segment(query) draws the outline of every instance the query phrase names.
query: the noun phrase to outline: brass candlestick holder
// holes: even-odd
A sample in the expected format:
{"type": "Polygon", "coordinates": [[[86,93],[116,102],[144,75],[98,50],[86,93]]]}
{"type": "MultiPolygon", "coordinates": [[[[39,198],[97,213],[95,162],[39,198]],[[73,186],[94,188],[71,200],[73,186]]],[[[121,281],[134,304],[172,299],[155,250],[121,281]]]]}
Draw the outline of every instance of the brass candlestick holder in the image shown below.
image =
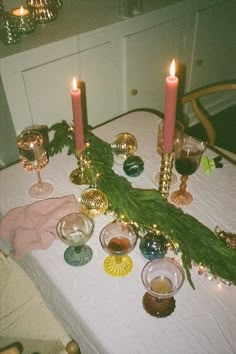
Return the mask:
{"type": "Polygon", "coordinates": [[[173,153],[164,153],[163,151],[162,156],[162,158],[160,171],[160,175],[159,190],[161,193],[163,198],[167,200],[168,199],[171,182],[172,172],[174,158],[173,157],[173,153]]]}
{"type": "Polygon", "coordinates": [[[89,179],[85,176],[84,172],[86,168],[89,168],[89,161],[87,157],[86,150],[87,149],[89,144],[87,143],[86,142],[85,147],[83,150],[76,150],[76,154],[78,161],[78,168],[72,171],[70,175],[70,178],[71,182],[77,185],[83,185],[88,184],[90,183],[89,179]]]}

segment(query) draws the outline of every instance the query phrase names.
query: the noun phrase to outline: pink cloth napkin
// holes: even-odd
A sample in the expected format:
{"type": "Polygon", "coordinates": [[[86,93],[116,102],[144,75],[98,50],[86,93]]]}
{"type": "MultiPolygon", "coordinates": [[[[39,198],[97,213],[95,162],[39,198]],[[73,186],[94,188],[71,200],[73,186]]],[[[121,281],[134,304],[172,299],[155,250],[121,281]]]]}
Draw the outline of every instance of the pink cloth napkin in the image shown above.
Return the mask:
{"type": "Polygon", "coordinates": [[[36,202],[32,204],[12,209],[6,214],[0,222],[0,238],[10,241],[13,247],[13,255],[17,258],[21,257],[26,253],[38,249],[45,249],[49,247],[54,240],[58,238],[56,230],[56,226],[60,219],[67,214],[74,212],[79,212],[79,205],[74,196],[74,194],[59,198],[52,198],[36,202]]]}

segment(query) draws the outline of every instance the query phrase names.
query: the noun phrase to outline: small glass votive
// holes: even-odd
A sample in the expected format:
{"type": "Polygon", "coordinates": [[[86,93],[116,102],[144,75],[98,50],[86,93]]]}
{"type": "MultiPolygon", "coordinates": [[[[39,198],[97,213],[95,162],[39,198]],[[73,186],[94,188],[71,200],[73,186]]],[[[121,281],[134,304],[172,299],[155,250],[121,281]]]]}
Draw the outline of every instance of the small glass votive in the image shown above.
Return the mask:
{"type": "Polygon", "coordinates": [[[16,8],[12,10],[11,14],[13,21],[15,25],[16,31],[21,34],[27,34],[31,33],[35,30],[36,26],[35,22],[31,13],[28,9],[21,6],[20,8],[16,8]]]}
{"type": "Polygon", "coordinates": [[[27,4],[31,12],[34,19],[37,24],[43,24],[48,23],[53,21],[57,19],[58,13],[58,6],[53,6],[56,4],[51,0],[27,0],[27,4]]]}
{"type": "Polygon", "coordinates": [[[132,0],[132,13],[134,16],[139,14],[143,12],[143,1],[141,0],[132,0]]]}
{"type": "Polygon", "coordinates": [[[119,0],[119,17],[123,19],[126,19],[132,17],[132,0],[119,0]]]}

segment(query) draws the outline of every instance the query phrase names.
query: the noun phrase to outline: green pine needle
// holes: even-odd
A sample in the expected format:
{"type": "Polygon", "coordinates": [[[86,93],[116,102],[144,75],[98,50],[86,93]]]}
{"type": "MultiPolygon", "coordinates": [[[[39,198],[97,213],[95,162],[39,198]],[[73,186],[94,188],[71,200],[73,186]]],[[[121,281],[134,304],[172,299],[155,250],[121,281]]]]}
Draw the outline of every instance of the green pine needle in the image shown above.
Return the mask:
{"type": "MultiPolygon", "coordinates": [[[[117,175],[112,168],[114,162],[112,152],[110,145],[97,137],[91,132],[86,132],[85,138],[89,143],[89,147],[87,151],[87,156],[91,162],[90,168],[84,171],[84,175],[93,182],[90,176],[100,175],[96,182],[98,188],[102,190],[106,195],[109,201],[109,210],[113,211],[117,216],[117,218],[122,218],[126,221],[131,221],[138,225],[139,229],[144,232],[153,229],[153,224],[164,234],[169,236],[174,243],[178,243],[182,254],[182,260],[186,275],[190,285],[194,288],[190,273],[192,261],[207,267],[214,274],[231,282],[236,285],[236,253],[219,240],[213,232],[193,217],[183,212],[182,209],[178,208],[164,200],[159,192],[155,189],[143,189],[133,188],[130,182],[124,177],[117,175]]],[[[54,137],[50,143],[49,150],[50,155],[60,152],[64,146],[68,146],[68,154],[74,153],[74,138],[69,125],[64,121],[51,127],[50,131],[55,131],[54,137]]]]}

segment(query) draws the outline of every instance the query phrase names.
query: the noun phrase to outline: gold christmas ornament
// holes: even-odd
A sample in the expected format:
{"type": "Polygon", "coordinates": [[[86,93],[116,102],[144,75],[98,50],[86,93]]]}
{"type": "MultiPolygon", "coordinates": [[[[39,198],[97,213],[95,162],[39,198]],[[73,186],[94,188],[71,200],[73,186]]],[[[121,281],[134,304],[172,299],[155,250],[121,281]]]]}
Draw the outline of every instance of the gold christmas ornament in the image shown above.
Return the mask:
{"type": "Polygon", "coordinates": [[[107,211],[108,207],[108,201],[107,197],[100,189],[96,188],[89,188],[82,192],[82,193],[79,200],[80,210],[81,212],[90,217],[93,218],[100,215],[105,213],[107,211]]]}
{"type": "Polygon", "coordinates": [[[217,237],[218,238],[224,242],[228,247],[235,251],[236,251],[236,234],[235,234],[222,230],[217,226],[215,229],[215,233],[217,237]]]}
{"type": "Polygon", "coordinates": [[[132,134],[124,132],[117,135],[116,134],[115,140],[111,145],[112,151],[114,155],[114,159],[117,164],[123,163],[126,158],[130,156],[135,154],[137,149],[137,140],[132,134]]]}

